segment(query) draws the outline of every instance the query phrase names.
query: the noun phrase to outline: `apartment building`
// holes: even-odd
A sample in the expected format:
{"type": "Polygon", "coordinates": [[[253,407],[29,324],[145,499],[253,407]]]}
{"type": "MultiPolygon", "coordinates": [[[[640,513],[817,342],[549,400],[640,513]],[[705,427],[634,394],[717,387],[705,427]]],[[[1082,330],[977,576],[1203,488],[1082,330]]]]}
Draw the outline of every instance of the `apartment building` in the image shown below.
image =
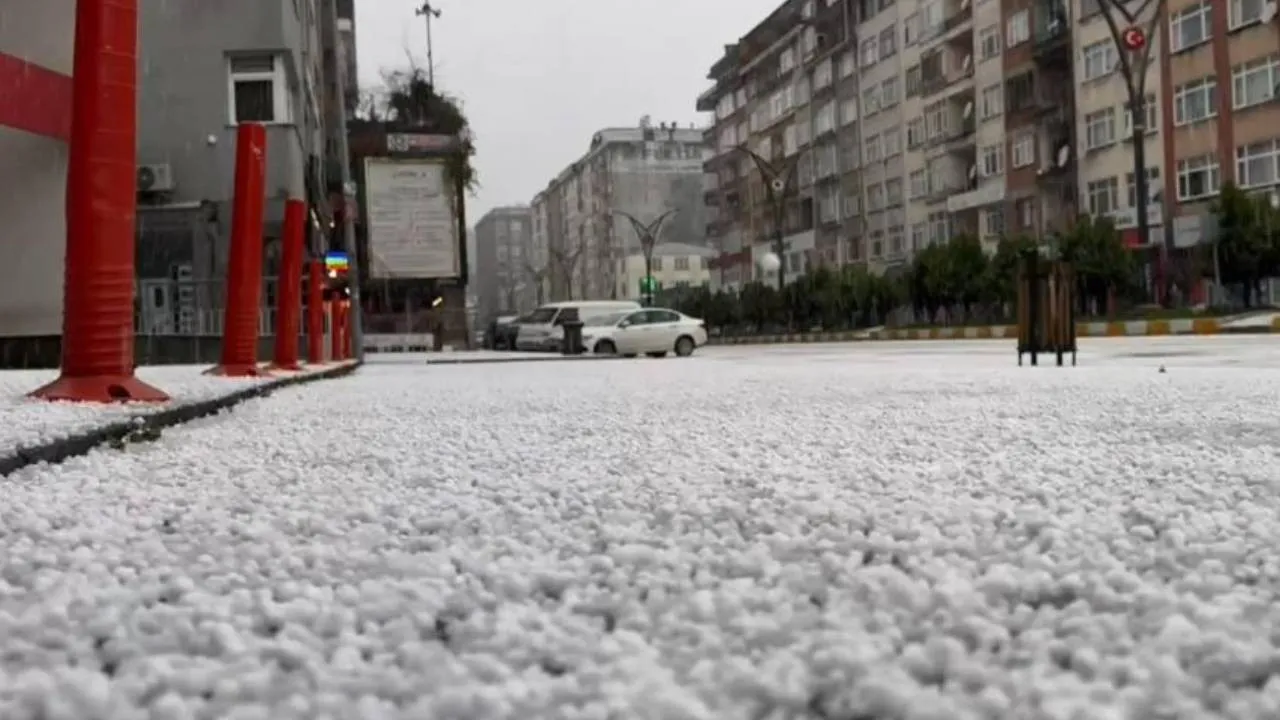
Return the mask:
{"type": "MultiPolygon", "coordinates": [[[[656,244],[650,256],[649,269],[659,291],[707,286],[710,278],[709,263],[715,252],[707,247],[677,243],[656,244]]],[[[618,261],[616,298],[639,301],[643,300],[642,283],[647,268],[644,252],[632,252],[618,261]]]]}
{"type": "Polygon", "coordinates": [[[535,259],[533,228],[533,212],[529,206],[505,206],[492,209],[479,220],[471,234],[474,248],[472,281],[470,289],[475,293],[477,315],[486,321],[496,315],[531,310],[541,299],[535,259]]]}
{"type": "Polygon", "coordinates": [[[662,226],[659,241],[705,245],[706,207],[703,202],[704,130],[662,122],[655,126],[645,117],[636,128],[606,128],[595,134],[587,152],[558,175],[531,202],[535,243],[543,243],[547,250],[546,279],[550,299],[609,299],[616,293],[618,260],[639,247],[639,240],[629,222],[617,212],[627,213],[646,223],[669,211],[673,213],[662,226]]]}
{"type": "Polygon", "coordinates": [[[1280,75],[1280,22],[1274,18],[1274,4],[1258,0],[1222,0],[1199,2],[1168,0],[1167,45],[1160,58],[1163,71],[1164,161],[1170,169],[1163,182],[1165,196],[1171,198],[1173,241],[1178,248],[1212,240],[1211,223],[1205,222],[1211,200],[1222,183],[1231,181],[1242,187],[1268,193],[1276,200],[1280,179],[1280,107],[1275,102],[1280,75]],[[1272,16],[1270,24],[1262,22],[1269,11],[1272,16]]]}
{"type": "MultiPolygon", "coordinates": [[[[858,8],[847,0],[788,0],[737,42],[729,45],[707,75],[714,84],[698,98],[697,109],[714,114],[707,136],[711,154],[706,163],[707,236],[717,255],[710,264],[716,287],[734,288],[753,280],[776,281],[776,276],[761,267],[760,258],[774,250],[775,208],[770,206],[764,178],[752,157],[738,149],[749,149],[774,167],[791,173],[794,190],[785,194],[781,227],[785,248],[779,270],[790,280],[820,262],[837,263],[859,254],[853,238],[864,236],[857,210],[863,190],[857,173],[861,144],[857,131],[858,65],[851,34],[858,8]]],[[[893,6],[892,0],[867,0],[868,7],[893,6]]]]}

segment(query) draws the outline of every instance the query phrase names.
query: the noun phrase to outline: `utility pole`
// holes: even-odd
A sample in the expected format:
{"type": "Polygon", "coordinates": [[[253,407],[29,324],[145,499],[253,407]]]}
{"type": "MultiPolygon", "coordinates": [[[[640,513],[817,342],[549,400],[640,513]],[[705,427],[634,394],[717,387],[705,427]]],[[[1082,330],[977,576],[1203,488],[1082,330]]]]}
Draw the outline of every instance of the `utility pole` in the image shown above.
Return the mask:
{"type": "MultiPolygon", "coordinates": [[[[1119,66],[1126,87],[1129,110],[1131,116],[1136,210],[1135,211],[1140,245],[1145,248],[1151,243],[1148,209],[1152,200],[1146,163],[1145,141],[1149,129],[1146,125],[1146,79],[1152,57],[1152,49],[1160,23],[1165,13],[1166,0],[1142,0],[1135,7],[1124,0],[1099,0],[1100,9],[1116,48],[1119,66]],[[1149,14],[1143,27],[1141,18],[1149,14]]],[[[1171,229],[1166,226],[1158,264],[1159,279],[1157,283],[1162,304],[1170,302],[1170,272],[1166,266],[1170,262],[1172,235],[1171,229]]]]}
{"type": "Polygon", "coordinates": [[[424,0],[421,6],[415,10],[415,15],[425,18],[426,40],[428,69],[428,83],[435,89],[434,74],[434,64],[432,26],[432,18],[438,19],[441,15],[441,11],[435,8],[431,5],[430,0],[424,0]]]}

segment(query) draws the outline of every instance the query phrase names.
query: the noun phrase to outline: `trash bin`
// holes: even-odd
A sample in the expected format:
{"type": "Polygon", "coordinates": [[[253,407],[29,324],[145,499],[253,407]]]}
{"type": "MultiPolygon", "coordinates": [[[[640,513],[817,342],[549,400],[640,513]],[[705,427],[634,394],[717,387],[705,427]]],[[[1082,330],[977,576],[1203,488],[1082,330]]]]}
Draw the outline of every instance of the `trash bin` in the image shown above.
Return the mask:
{"type": "Polygon", "coordinates": [[[583,328],[584,324],[581,320],[573,319],[564,322],[562,326],[564,334],[562,348],[562,354],[567,355],[578,355],[583,353],[583,328]]]}

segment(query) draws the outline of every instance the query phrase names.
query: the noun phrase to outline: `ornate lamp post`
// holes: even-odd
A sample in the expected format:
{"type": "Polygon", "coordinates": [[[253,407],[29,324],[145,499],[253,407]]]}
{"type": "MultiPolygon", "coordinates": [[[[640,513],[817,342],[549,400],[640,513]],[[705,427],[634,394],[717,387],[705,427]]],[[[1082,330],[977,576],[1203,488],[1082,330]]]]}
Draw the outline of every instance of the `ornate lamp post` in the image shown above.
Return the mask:
{"type": "Polygon", "coordinates": [[[750,156],[763,178],[767,202],[771,211],[772,250],[779,260],[777,284],[780,292],[785,289],[785,259],[787,250],[784,235],[786,205],[787,201],[796,189],[798,164],[803,152],[798,153],[784,160],[781,165],[776,165],[767,160],[745,146],[736,146],[736,150],[750,156]]]}
{"type": "Polygon", "coordinates": [[[642,296],[644,306],[651,306],[653,302],[652,257],[657,238],[665,221],[675,213],[675,209],[670,209],[660,215],[651,222],[646,224],[627,212],[614,209],[614,213],[623,217],[631,224],[640,242],[645,264],[645,277],[643,281],[642,296]]]}
{"type": "MultiPolygon", "coordinates": [[[[1125,0],[1099,0],[1100,10],[1117,49],[1120,71],[1125,83],[1131,120],[1134,169],[1135,199],[1139,206],[1135,210],[1140,245],[1146,248],[1150,243],[1150,220],[1147,212],[1151,199],[1145,154],[1146,120],[1146,80],[1151,60],[1153,40],[1164,12],[1166,0],[1143,0],[1135,5],[1125,0]],[[1140,20],[1149,11],[1150,15],[1144,22],[1140,20]]],[[[1166,229],[1160,253],[1158,286],[1162,301],[1168,302],[1169,274],[1165,268],[1170,252],[1169,245],[1173,234],[1166,229]]]]}

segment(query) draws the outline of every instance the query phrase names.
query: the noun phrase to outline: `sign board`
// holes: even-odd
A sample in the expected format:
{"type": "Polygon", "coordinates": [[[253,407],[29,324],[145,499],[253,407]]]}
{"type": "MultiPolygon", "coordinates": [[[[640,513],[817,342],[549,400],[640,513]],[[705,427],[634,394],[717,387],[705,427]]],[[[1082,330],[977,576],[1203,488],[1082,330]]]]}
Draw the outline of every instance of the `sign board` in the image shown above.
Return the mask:
{"type": "Polygon", "coordinates": [[[457,146],[458,140],[455,136],[451,135],[404,133],[391,133],[386,136],[386,150],[391,153],[426,153],[447,151],[457,146]]]}
{"type": "Polygon", "coordinates": [[[453,188],[447,180],[443,160],[370,157],[364,160],[370,276],[379,279],[426,279],[458,277],[461,273],[460,241],[454,207],[453,188]]]}

